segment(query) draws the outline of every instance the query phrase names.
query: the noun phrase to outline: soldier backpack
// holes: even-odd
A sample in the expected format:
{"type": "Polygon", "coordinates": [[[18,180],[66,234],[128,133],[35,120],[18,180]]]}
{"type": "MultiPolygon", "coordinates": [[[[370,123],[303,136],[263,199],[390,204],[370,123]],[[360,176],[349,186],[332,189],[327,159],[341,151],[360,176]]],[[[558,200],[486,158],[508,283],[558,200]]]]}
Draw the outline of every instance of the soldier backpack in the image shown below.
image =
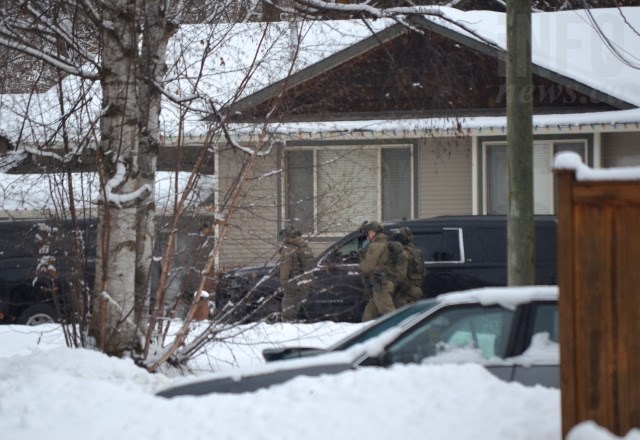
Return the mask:
{"type": "Polygon", "coordinates": [[[424,261],[423,253],[421,249],[412,245],[406,246],[410,253],[411,257],[407,269],[407,278],[411,280],[422,280],[425,274],[424,261]]]}
{"type": "Polygon", "coordinates": [[[389,260],[390,272],[393,277],[395,281],[402,281],[406,278],[407,274],[405,273],[407,264],[406,257],[403,252],[404,248],[400,242],[394,240],[390,240],[388,248],[389,248],[389,260]]]}
{"type": "Polygon", "coordinates": [[[299,267],[301,273],[305,272],[309,270],[313,267],[314,259],[315,259],[313,253],[309,247],[305,245],[300,247],[297,254],[299,267]]]}

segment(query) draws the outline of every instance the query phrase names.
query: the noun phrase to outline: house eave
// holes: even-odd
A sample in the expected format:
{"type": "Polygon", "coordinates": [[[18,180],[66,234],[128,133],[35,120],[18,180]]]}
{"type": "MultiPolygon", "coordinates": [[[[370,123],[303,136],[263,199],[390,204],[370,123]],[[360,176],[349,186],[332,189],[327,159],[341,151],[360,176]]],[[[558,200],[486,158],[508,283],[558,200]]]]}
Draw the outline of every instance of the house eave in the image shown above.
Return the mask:
{"type": "MultiPolygon", "coordinates": [[[[286,118],[277,122],[282,123],[319,122],[337,122],[354,121],[387,120],[425,119],[436,118],[459,119],[488,116],[493,117],[506,115],[506,108],[465,108],[463,109],[431,110],[422,110],[375,112],[354,112],[309,114],[287,114],[286,118]]],[[[592,113],[604,110],[595,106],[578,108],[568,107],[536,107],[535,114],[561,114],[592,113]]],[[[275,122],[267,118],[257,117],[244,119],[238,115],[231,123],[254,124],[265,124],[275,122]]]]}
{"type": "MultiPolygon", "coordinates": [[[[272,141],[280,141],[284,143],[301,140],[310,141],[336,140],[413,139],[441,137],[464,136],[507,136],[507,119],[504,115],[453,119],[438,118],[426,119],[392,119],[384,120],[295,122],[265,125],[261,127],[269,133],[272,141]]],[[[554,134],[621,132],[640,132],[640,109],[588,113],[558,114],[535,114],[533,121],[533,135],[554,134]]],[[[250,143],[256,140],[255,134],[251,129],[251,124],[233,124],[238,141],[250,143]]]]}

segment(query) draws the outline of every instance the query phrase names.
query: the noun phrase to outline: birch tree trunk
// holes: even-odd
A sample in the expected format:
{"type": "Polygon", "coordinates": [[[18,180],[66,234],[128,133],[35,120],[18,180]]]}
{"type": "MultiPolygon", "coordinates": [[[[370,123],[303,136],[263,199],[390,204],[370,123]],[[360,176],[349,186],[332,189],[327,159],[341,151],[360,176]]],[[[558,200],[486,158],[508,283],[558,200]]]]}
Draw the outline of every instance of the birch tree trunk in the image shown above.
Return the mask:
{"type": "Polygon", "coordinates": [[[152,273],[153,267],[152,262],[156,236],[154,219],[155,207],[154,187],[157,157],[161,145],[159,136],[160,130],[159,122],[162,95],[159,86],[163,82],[167,68],[165,62],[168,41],[178,28],[167,16],[166,2],[162,0],[146,0],[141,12],[143,24],[141,54],[138,67],[139,77],[138,87],[140,116],[139,127],[140,142],[139,179],[141,184],[147,184],[153,191],[142,203],[137,213],[137,240],[136,279],[136,289],[142,302],[136,306],[136,316],[138,323],[148,312],[148,306],[150,298],[152,273]]]}
{"type": "Polygon", "coordinates": [[[141,232],[137,220],[138,205],[145,199],[141,196],[149,192],[142,189],[144,184],[139,177],[139,113],[137,87],[138,43],[136,2],[117,0],[104,7],[104,17],[107,27],[102,33],[102,50],[103,68],[101,74],[102,95],[101,138],[97,153],[101,168],[100,172],[103,203],[100,214],[96,271],[96,297],[94,315],[94,328],[97,332],[99,346],[108,353],[115,354],[137,349],[140,343],[138,328],[139,319],[134,312],[143,302],[136,281],[138,264],[136,238],[141,232]]]}

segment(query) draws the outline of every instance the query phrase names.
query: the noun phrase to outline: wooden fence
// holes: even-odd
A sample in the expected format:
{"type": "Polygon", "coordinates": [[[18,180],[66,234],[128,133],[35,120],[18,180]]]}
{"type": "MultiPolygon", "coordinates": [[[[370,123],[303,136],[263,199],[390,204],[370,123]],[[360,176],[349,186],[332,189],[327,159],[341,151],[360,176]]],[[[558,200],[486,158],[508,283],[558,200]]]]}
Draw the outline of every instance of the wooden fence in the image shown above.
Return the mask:
{"type": "Polygon", "coordinates": [[[640,426],[640,168],[609,170],[592,170],[580,163],[579,156],[568,152],[556,158],[558,234],[558,265],[561,360],[562,429],[564,438],[572,427],[583,421],[592,420],[621,437],[631,428],[640,426]]]}

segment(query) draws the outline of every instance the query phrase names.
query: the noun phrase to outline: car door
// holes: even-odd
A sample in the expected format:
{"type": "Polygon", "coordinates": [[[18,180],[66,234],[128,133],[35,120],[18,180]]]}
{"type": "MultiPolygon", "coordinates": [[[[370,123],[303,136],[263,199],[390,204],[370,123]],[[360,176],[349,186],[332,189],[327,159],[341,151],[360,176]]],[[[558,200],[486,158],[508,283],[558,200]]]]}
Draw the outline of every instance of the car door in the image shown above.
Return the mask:
{"type": "Polygon", "coordinates": [[[463,230],[459,227],[437,227],[437,228],[414,231],[414,244],[422,249],[425,261],[426,276],[423,287],[423,295],[427,298],[443,293],[485,286],[487,284],[478,278],[476,269],[477,263],[472,261],[468,261],[465,252],[463,230]]]}
{"type": "Polygon", "coordinates": [[[364,242],[362,235],[358,233],[352,233],[334,245],[317,259],[316,266],[312,271],[311,292],[303,306],[303,310],[307,318],[313,320],[321,320],[328,319],[337,321],[360,322],[367,299],[364,290],[364,285],[359,265],[361,256],[363,252],[364,242]]]}
{"type": "Polygon", "coordinates": [[[559,359],[558,311],[557,302],[553,301],[542,301],[529,304],[526,311],[526,319],[522,319],[522,327],[518,333],[515,347],[516,353],[522,353],[507,360],[514,363],[513,380],[529,386],[538,385],[559,388],[560,384],[559,359]]]}
{"type": "Polygon", "coordinates": [[[498,365],[489,371],[506,381],[513,377],[513,367],[509,365],[502,365],[502,360],[508,353],[509,342],[514,330],[514,319],[516,312],[498,305],[486,306],[479,304],[466,304],[444,307],[416,324],[386,347],[384,358],[384,364],[403,363],[452,363],[470,362],[484,365],[493,363],[498,365]]]}

